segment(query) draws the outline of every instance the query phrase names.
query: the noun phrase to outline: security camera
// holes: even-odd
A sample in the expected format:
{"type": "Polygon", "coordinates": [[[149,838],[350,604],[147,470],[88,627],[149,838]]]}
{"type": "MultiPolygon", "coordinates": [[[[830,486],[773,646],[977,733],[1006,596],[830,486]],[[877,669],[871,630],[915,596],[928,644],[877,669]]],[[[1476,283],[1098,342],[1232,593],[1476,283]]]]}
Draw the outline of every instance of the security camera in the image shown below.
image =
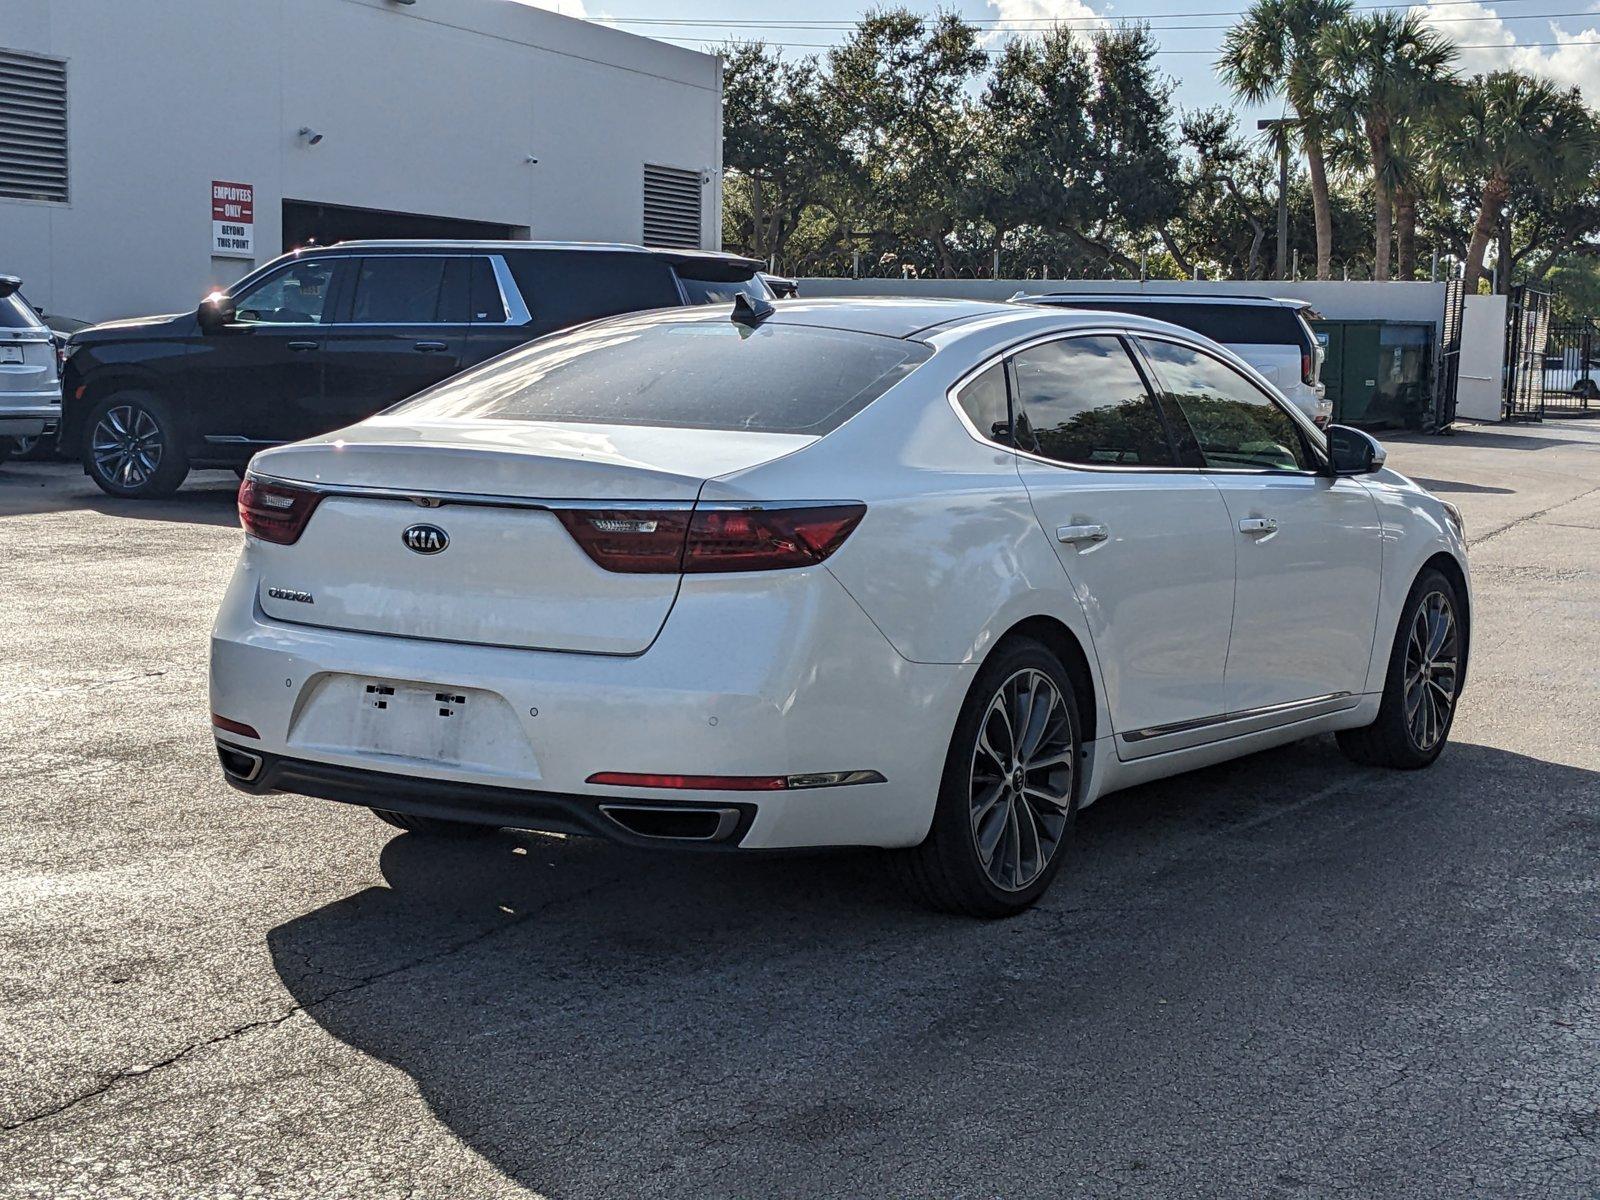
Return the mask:
{"type": "Polygon", "coordinates": [[[317,145],[323,140],[324,134],[308,126],[304,126],[299,129],[299,136],[305,139],[308,145],[313,146],[317,145]]]}

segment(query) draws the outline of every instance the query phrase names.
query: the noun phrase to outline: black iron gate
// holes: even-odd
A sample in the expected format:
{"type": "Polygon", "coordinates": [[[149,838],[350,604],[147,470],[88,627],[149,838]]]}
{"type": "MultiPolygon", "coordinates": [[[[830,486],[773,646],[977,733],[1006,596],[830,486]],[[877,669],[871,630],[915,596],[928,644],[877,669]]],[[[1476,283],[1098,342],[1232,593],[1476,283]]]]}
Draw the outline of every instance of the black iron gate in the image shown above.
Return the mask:
{"type": "Polygon", "coordinates": [[[1503,401],[1505,420],[1543,420],[1545,409],[1544,381],[1545,365],[1544,351],[1549,332],[1549,294],[1522,285],[1513,288],[1509,297],[1506,348],[1505,387],[1503,401]]]}
{"type": "Polygon", "coordinates": [[[1435,373],[1433,413],[1424,416],[1424,430],[1432,432],[1447,430],[1455,420],[1459,379],[1465,292],[1462,278],[1447,279],[1442,321],[1438,367],[1435,373]]]}
{"type": "Polygon", "coordinates": [[[1543,351],[1543,401],[1545,414],[1550,416],[1600,414],[1600,329],[1594,317],[1552,326],[1543,351]]]}

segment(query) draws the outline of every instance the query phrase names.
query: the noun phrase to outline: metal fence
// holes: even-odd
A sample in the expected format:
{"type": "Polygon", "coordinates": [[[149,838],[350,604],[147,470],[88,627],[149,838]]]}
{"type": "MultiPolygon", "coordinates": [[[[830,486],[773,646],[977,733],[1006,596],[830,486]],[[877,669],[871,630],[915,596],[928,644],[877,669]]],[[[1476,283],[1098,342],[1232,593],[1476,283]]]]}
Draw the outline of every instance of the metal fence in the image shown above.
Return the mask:
{"type": "Polygon", "coordinates": [[[1455,420],[1460,371],[1465,292],[1463,279],[1453,278],[1446,282],[1440,337],[1438,366],[1435,372],[1433,411],[1424,418],[1424,429],[1429,432],[1446,431],[1455,420]]]}
{"type": "Polygon", "coordinates": [[[1541,421],[1545,414],[1545,346],[1549,335],[1550,295],[1523,285],[1513,288],[1509,299],[1505,358],[1504,415],[1506,420],[1541,421]]]}
{"type": "Polygon", "coordinates": [[[1594,318],[1585,318],[1578,321],[1551,326],[1544,346],[1542,376],[1544,413],[1549,416],[1600,414],[1600,328],[1594,318]]]}

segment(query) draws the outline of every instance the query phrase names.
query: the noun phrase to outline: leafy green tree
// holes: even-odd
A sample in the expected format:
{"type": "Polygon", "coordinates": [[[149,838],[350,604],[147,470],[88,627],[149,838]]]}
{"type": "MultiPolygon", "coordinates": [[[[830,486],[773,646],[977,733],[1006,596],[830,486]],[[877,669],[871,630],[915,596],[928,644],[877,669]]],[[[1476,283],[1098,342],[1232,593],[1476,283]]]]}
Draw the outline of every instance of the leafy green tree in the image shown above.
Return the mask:
{"type": "Polygon", "coordinates": [[[904,9],[878,11],[864,18],[844,42],[828,52],[828,90],[843,148],[864,191],[858,198],[870,209],[876,227],[889,230],[901,241],[920,243],[932,257],[937,274],[953,277],[958,269],[949,238],[970,212],[979,150],[967,87],[986,66],[987,56],[978,43],[977,30],[950,13],[927,20],[904,9]]]}
{"type": "Polygon", "coordinates": [[[1393,248],[1395,190],[1402,183],[1404,159],[1396,154],[1397,130],[1420,113],[1441,104],[1453,84],[1450,66],[1456,54],[1453,44],[1431,31],[1414,12],[1383,12],[1347,17],[1325,29],[1317,41],[1328,70],[1330,111],[1340,113],[1365,146],[1373,187],[1374,237],[1373,279],[1390,279],[1393,248]]]}
{"type": "Polygon", "coordinates": [[[1243,19],[1226,34],[1218,67],[1221,76],[1239,99],[1258,106],[1281,94],[1296,115],[1295,134],[1306,155],[1314,212],[1316,247],[1316,279],[1326,279],[1330,276],[1333,230],[1325,145],[1334,117],[1328,105],[1328,70],[1321,42],[1323,32],[1347,17],[1351,0],[1255,0],[1243,19]]]}
{"type": "Polygon", "coordinates": [[[840,168],[836,131],[831,128],[819,68],[815,60],[786,61],[773,49],[759,42],[730,45],[724,52],[724,96],[725,242],[762,259],[783,258],[809,207],[819,202],[840,168]]]}
{"type": "MultiPolygon", "coordinates": [[[[1532,185],[1534,196],[1551,193],[1575,173],[1585,179],[1592,171],[1597,147],[1594,121],[1576,90],[1564,94],[1549,83],[1521,72],[1504,71],[1474,78],[1466,90],[1460,115],[1449,141],[1449,152],[1463,173],[1480,182],[1476,218],[1466,252],[1465,278],[1469,292],[1476,289],[1485,272],[1485,257],[1490,240],[1500,231],[1507,203],[1517,185],[1532,185]]],[[[1510,286],[1510,255],[1502,255],[1501,280],[1510,286]]]]}

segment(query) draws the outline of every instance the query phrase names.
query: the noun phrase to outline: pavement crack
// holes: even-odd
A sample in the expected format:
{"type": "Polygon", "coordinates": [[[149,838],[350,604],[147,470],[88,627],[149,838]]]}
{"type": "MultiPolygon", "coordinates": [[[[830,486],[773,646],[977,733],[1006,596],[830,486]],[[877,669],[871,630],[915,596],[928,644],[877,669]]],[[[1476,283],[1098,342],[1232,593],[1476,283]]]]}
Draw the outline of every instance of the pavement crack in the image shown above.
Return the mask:
{"type": "Polygon", "coordinates": [[[1530,522],[1536,521],[1547,514],[1592,496],[1600,491],[1599,485],[1547,507],[1514,519],[1502,526],[1492,530],[1477,538],[1468,538],[1469,549],[1479,546],[1510,530],[1530,522]]]}
{"type": "Polygon", "coordinates": [[[376,972],[293,1005],[278,1014],[245,1022],[219,1033],[191,1042],[158,1061],[126,1068],[103,1079],[99,1084],[46,1108],[0,1125],[0,1134],[8,1134],[63,1115],[116,1089],[120,1084],[149,1077],[179,1063],[199,1051],[228,1043],[263,1028],[274,1028],[299,1015],[409,971],[433,965],[511,930],[554,908],[586,898],[598,891],[636,876],[615,875],[516,915],[514,918],[455,941],[438,950],[376,972]]]}

